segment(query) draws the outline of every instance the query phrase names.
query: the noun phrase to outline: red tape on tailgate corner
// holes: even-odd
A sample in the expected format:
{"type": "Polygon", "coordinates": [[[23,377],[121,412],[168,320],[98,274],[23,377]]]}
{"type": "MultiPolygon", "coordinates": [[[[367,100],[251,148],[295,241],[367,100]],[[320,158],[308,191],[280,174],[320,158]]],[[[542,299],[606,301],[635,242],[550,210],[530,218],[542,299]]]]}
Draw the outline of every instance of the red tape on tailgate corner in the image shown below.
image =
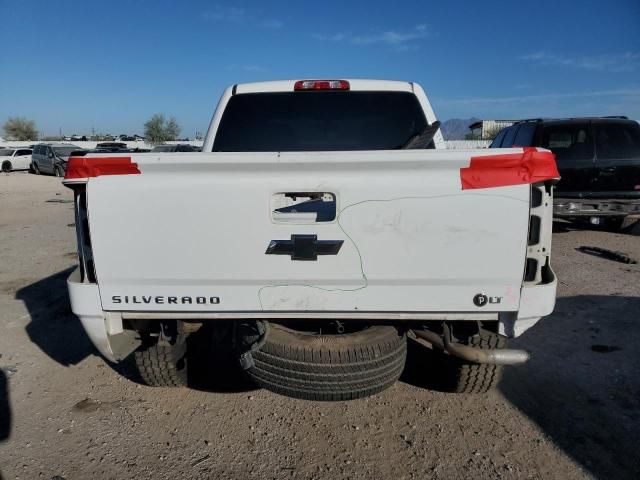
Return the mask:
{"type": "Polygon", "coordinates": [[[140,174],[137,163],[133,163],[130,157],[69,157],[65,174],[65,179],[90,178],[105,175],[113,175],[140,174]]]}
{"type": "Polygon", "coordinates": [[[533,147],[525,147],[523,153],[500,154],[472,157],[469,167],[459,169],[463,189],[473,189],[490,188],[523,184],[530,184],[560,178],[555,161],[555,156],[552,152],[540,151],[533,147]]]}

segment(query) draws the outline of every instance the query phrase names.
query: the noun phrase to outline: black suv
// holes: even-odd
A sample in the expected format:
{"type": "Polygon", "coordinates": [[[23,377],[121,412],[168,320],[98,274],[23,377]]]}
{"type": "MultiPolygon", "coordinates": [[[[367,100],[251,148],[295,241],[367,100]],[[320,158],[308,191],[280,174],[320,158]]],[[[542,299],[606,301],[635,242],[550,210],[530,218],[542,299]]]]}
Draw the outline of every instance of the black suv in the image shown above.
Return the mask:
{"type": "Polygon", "coordinates": [[[502,148],[532,146],[547,148],[555,154],[558,168],[562,177],[555,189],[554,204],[554,216],[569,219],[587,218],[594,224],[606,223],[621,226],[628,215],[640,216],[640,124],[625,117],[595,117],[591,118],[547,119],[524,120],[502,130],[491,144],[489,148],[502,148]]]}

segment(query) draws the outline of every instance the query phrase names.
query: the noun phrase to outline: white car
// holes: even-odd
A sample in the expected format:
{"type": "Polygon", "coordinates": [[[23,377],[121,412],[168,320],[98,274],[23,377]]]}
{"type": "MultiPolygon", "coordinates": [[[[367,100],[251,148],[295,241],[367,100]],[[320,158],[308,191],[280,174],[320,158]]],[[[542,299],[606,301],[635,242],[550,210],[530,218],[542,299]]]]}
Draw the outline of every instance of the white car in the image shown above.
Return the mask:
{"type": "Polygon", "coordinates": [[[2,172],[9,172],[19,170],[28,170],[30,169],[32,154],[32,149],[26,148],[8,148],[0,148],[0,164],[2,172]]]}

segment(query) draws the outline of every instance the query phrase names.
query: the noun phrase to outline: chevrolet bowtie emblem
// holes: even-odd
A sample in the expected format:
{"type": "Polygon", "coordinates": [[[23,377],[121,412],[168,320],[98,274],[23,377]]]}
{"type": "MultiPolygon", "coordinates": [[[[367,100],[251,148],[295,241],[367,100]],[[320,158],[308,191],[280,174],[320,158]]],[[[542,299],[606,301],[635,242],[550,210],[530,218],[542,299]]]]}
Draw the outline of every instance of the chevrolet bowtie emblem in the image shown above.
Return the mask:
{"type": "Polygon", "coordinates": [[[291,260],[316,261],[318,255],[337,255],[343,243],[343,240],[317,240],[317,235],[300,235],[292,234],[290,240],[272,240],[268,246],[265,254],[284,255],[290,255],[291,260]]]}

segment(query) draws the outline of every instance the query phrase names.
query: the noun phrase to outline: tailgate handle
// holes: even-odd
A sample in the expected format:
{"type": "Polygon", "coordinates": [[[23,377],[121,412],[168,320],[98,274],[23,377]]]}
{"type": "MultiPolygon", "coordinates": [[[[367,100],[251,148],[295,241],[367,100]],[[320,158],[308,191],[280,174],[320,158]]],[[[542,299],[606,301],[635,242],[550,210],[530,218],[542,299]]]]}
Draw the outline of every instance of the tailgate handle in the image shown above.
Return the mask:
{"type": "Polygon", "coordinates": [[[272,211],[272,219],[277,222],[290,223],[304,223],[327,222],[335,220],[336,216],[336,195],[328,192],[284,192],[273,195],[271,203],[272,211]]]}

